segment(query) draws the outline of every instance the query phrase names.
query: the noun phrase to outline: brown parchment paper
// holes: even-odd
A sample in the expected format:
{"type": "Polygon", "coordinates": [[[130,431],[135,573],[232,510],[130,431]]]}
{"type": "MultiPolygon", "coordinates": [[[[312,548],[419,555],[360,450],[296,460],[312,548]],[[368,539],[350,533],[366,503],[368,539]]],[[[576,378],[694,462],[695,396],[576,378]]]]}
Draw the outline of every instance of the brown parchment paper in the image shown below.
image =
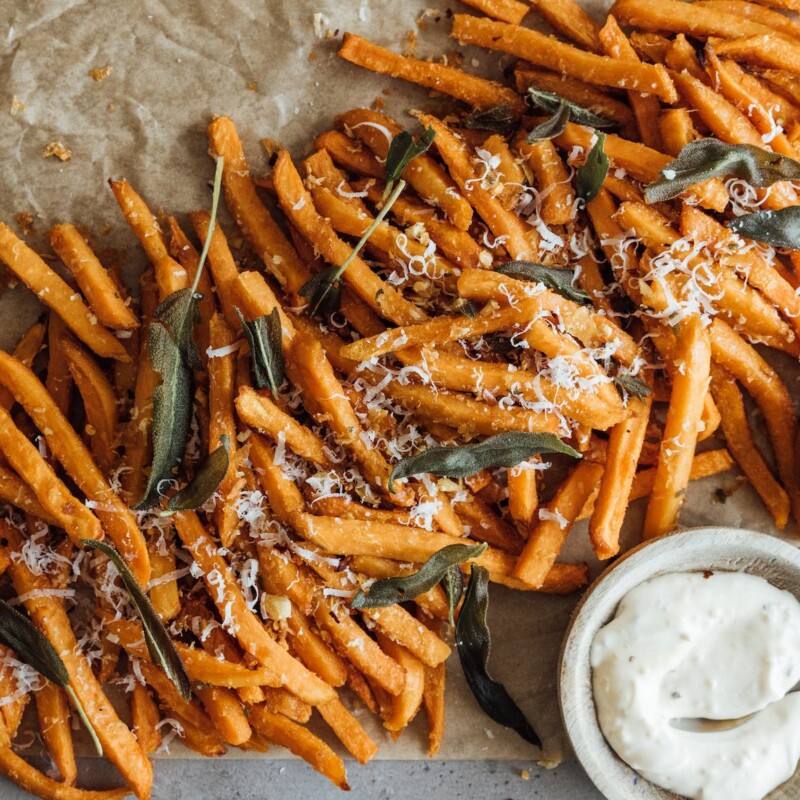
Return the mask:
{"type": "MultiPolygon", "coordinates": [[[[422,57],[458,49],[449,37],[449,13],[469,11],[458,3],[415,0],[153,0],[0,0],[0,217],[10,224],[19,212],[31,213],[35,227],[28,240],[45,253],[48,227],[66,220],[91,229],[97,249],[117,248],[124,274],[132,286],[145,257],[127,228],[105,182],[111,177],[127,177],[153,208],[179,214],[208,205],[212,163],[207,156],[205,130],[213,114],[228,114],[236,121],[254,174],[264,173],[267,165],[258,141],[262,136],[280,140],[300,157],[337,112],[383,98],[389,111],[409,125],[408,108],[448,107],[445,101],[401,82],[374,75],[339,60],[335,54],[342,30],[354,31],[399,51],[410,31],[418,37],[417,53],[422,57]],[[69,162],[43,158],[44,147],[58,140],[73,153],[69,162]]],[[[557,762],[567,754],[556,701],[557,658],[562,634],[576,599],[515,593],[493,586],[490,615],[494,646],[490,667],[532,719],[543,740],[545,761],[557,762]]],[[[450,659],[446,738],[440,756],[448,759],[539,758],[539,753],[514,734],[494,724],[477,709],[464,683],[456,655],[450,659]]],[[[683,525],[736,525],[775,532],[753,491],[733,474],[692,484],[681,520],[683,525]],[[723,504],[715,492],[736,489],[723,504]]],[[[35,298],[22,287],[0,296],[0,346],[9,348],[38,313],[35,298]]],[[[426,730],[422,717],[397,742],[393,741],[364,714],[385,759],[425,758],[426,730]]],[[[498,76],[504,62],[495,54],[461,47],[467,69],[498,76]]],[[[571,533],[563,558],[589,560],[596,575],[600,567],[591,557],[584,524],[571,533]]],[[[636,542],[643,512],[640,502],[633,507],[626,528],[629,543],[636,542]]],[[[177,744],[171,745],[171,756],[194,757],[177,744]]],[[[591,0],[591,10],[605,10],[604,0],[591,0]]],[[[785,364],[794,390],[798,373],[785,364]]],[[[222,223],[230,233],[230,221],[223,213],[222,223]]],[[[287,755],[276,748],[267,757],[287,755]]],[[[533,13],[526,24],[536,25],[533,13]]]]}

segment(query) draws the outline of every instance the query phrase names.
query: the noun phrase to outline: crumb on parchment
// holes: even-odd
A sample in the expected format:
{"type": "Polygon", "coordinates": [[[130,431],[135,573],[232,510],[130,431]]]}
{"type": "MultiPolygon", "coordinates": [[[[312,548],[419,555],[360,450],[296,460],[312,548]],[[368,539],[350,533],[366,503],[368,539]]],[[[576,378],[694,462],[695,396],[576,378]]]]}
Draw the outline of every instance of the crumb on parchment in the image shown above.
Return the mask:
{"type": "Polygon", "coordinates": [[[523,769],[520,773],[520,777],[523,781],[527,781],[530,780],[530,774],[529,770],[525,769],[523,769]]]}
{"type": "Polygon", "coordinates": [[[88,75],[93,78],[96,82],[100,82],[109,76],[112,71],[112,66],[107,64],[101,67],[97,67],[93,68],[88,71],[88,75]]]}
{"type": "Polygon", "coordinates": [[[72,151],[68,148],[60,141],[53,141],[44,148],[43,154],[43,158],[55,157],[64,162],[69,161],[72,157],[72,151]]]}
{"type": "Polygon", "coordinates": [[[16,96],[13,96],[12,100],[10,105],[9,112],[12,116],[16,116],[18,114],[26,108],[25,104],[20,101],[16,96]]]}
{"type": "Polygon", "coordinates": [[[255,81],[250,81],[247,85],[247,90],[253,92],[257,92],[258,90],[258,83],[255,81]]]}
{"type": "Polygon", "coordinates": [[[29,211],[21,211],[15,216],[15,220],[22,233],[26,236],[30,235],[34,230],[34,218],[29,211]]]}

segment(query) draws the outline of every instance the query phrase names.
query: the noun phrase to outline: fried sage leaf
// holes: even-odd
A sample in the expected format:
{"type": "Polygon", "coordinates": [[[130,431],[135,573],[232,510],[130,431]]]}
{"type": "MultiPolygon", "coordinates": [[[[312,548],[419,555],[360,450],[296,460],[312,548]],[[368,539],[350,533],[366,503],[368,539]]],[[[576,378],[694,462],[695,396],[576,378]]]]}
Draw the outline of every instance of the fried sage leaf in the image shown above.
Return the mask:
{"type": "Polygon", "coordinates": [[[193,510],[202,506],[214,493],[227,473],[230,460],[230,438],[224,433],[220,438],[221,444],[203,460],[192,479],[186,486],[171,497],[167,504],[168,510],[172,512],[183,510],[193,510]]]}
{"type": "Polygon", "coordinates": [[[604,153],[605,134],[597,133],[596,140],[589,153],[586,162],[576,169],[576,194],[587,204],[597,196],[609,171],[610,163],[608,156],[604,153]]]}
{"type": "Polygon", "coordinates": [[[577,458],[582,455],[552,433],[508,431],[488,438],[476,444],[438,447],[429,449],[402,460],[395,465],[390,475],[388,486],[392,492],[394,480],[427,473],[442,477],[459,478],[467,477],[487,468],[500,467],[512,467],[535,455],[545,453],[561,453],[577,458]]]}
{"type": "Polygon", "coordinates": [[[473,546],[458,544],[446,546],[430,557],[417,572],[408,575],[380,580],[372,584],[366,592],[362,590],[357,593],[350,605],[355,609],[384,607],[411,600],[428,591],[443,579],[451,568],[471,559],[476,558],[484,552],[487,546],[483,543],[473,546]]]}
{"type": "Polygon", "coordinates": [[[458,566],[453,566],[448,569],[440,582],[448,602],[449,623],[454,626],[454,613],[463,594],[465,582],[464,574],[458,566]]]}
{"type": "Polygon", "coordinates": [[[153,394],[153,412],[151,436],[153,454],[150,471],[143,496],[133,507],[137,510],[145,510],[158,504],[161,498],[160,485],[173,478],[173,471],[182,460],[192,412],[192,370],[201,368],[200,357],[192,336],[192,328],[199,298],[197,290],[215,226],[223,171],[223,160],[221,156],[217,160],[209,225],[192,287],[172,293],[157,307],[147,331],[148,353],[153,367],[161,377],[161,382],[153,394]]]}
{"type": "Polygon", "coordinates": [[[176,687],[183,698],[188,701],[191,697],[191,685],[183,664],[168,633],[142,588],[117,550],[105,541],[83,539],[82,545],[99,551],[109,558],[118,570],[132,603],[140,618],[148,651],[154,663],[161,667],[176,687]]]}
{"type": "Polygon", "coordinates": [[[650,394],[652,390],[644,381],[630,375],[623,375],[618,375],[613,378],[614,382],[618,388],[622,390],[625,395],[633,396],[641,401],[650,394]]]}
{"type": "Polygon", "coordinates": [[[762,242],[775,247],[795,250],[800,248],[800,207],[793,206],[774,211],[759,211],[741,216],[730,221],[727,226],[737,234],[758,242],[762,242]]]}
{"type": "Polygon", "coordinates": [[[488,602],[488,570],[473,563],[464,602],[457,622],[455,636],[459,656],[467,683],[482,710],[494,721],[515,731],[524,739],[537,747],[541,747],[541,740],[523,713],[502,684],[493,680],[487,670],[491,641],[487,620],[488,602]]]}
{"type": "Polygon", "coordinates": [[[528,98],[531,105],[548,113],[555,114],[561,106],[566,106],[569,111],[569,119],[577,124],[589,126],[598,129],[612,129],[618,127],[618,122],[595,113],[555,93],[540,89],[534,85],[528,88],[528,98]]]}
{"type": "Polygon", "coordinates": [[[485,110],[476,110],[470,113],[464,120],[464,127],[468,129],[485,130],[505,136],[509,135],[519,126],[520,116],[511,104],[503,103],[485,110]]]}
{"type": "Polygon", "coordinates": [[[68,695],[91,737],[98,754],[103,756],[103,749],[95,731],[70,683],[67,669],[55,648],[29,617],[16,610],[4,600],[0,600],[0,642],[12,649],[19,659],[33,668],[49,681],[62,689],[68,695]]]}
{"type": "Polygon", "coordinates": [[[562,134],[566,128],[571,116],[570,107],[563,101],[551,117],[532,129],[526,138],[527,144],[533,144],[552,139],[562,134]]]}
{"type": "Polygon", "coordinates": [[[383,205],[373,221],[343,263],[339,266],[332,266],[313,276],[300,290],[300,294],[309,301],[309,315],[327,319],[339,310],[341,302],[341,278],[347,268],[356,257],[397,200],[407,183],[399,177],[411,161],[429,149],[435,137],[435,130],[429,126],[416,140],[408,131],[402,131],[393,137],[387,156],[385,168],[386,184],[382,199],[383,205]]]}
{"type": "Polygon", "coordinates": [[[258,389],[269,388],[275,399],[284,380],[284,358],[282,340],[282,326],[279,312],[276,306],[270,314],[259,317],[249,322],[245,320],[238,308],[237,313],[250,348],[254,384],[258,389]]]}
{"type": "Polygon", "coordinates": [[[585,291],[574,285],[574,271],[564,268],[555,268],[539,263],[523,261],[511,261],[498,266],[495,271],[508,276],[524,280],[540,283],[568,299],[580,304],[590,304],[590,297],[585,291]]]}
{"type": "Polygon", "coordinates": [[[413,159],[427,151],[430,147],[435,137],[435,130],[431,127],[427,127],[416,140],[410,132],[404,130],[393,137],[386,159],[385,170],[387,186],[400,178],[404,170],[413,159]]]}
{"type": "Polygon", "coordinates": [[[757,187],[767,187],[778,181],[800,179],[800,161],[748,144],[726,144],[710,136],[691,142],[683,147],[676,158],[661,170],[662,177],[645,187],[645,198],[648,203],[663,202],[679,195],[692,185],[716,177],[736,176],[757,187]]]}

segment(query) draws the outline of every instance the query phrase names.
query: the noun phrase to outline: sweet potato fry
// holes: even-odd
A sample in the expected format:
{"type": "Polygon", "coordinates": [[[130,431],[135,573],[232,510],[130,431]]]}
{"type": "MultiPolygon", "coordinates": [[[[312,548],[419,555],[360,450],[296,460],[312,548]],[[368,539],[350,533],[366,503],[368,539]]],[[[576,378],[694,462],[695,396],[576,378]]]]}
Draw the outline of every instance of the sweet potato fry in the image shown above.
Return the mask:
{"type": "Polygon", "coordinates": [[[56,518],[42,506],[31,488],[10,470],[0,466],[0,499],[35,517],[53,525],[58,525],[56,518]]]}
{"type": "Polygon", "coordinates": [[[771,32],[729,40],[717,43],[715,49],[718,55],[767,68],[786,70],[794,74],[800,74],[800,46],[771,32]]]}
{"type": "Polygon", "coordinates": [[[684,367],[674,370],[672,378],[672,392],[665,425],[655,482],[648,506],[642,536],[649,538],[663,535],[674,529],[680,507],[685,499],[685,491],[688,484],[703,404],[710,378],[711,348],[708,334],[698,317],[689,317],[681,323],[681,328],[677,336],[677,349],[675,363],[684,367]]]}
{"type": "Polygon", "coordinates": [[[514,568],[513,576],[535,588],[542,588],[549,571],[553,566],[573,524],[591,492],[600,478],[603,470],[602,466],[588,462],[583,462],[574,468],[568,479],[559,487],[553,499],[539,511],[539,520],[531,532],[525,547],[514,568]]]}
{"type": "Polygon", "coordinates": [[[453,20],[452,36],[462,44],[478,45],[493,50],[510,53],[538,65],[597,84],[643,92],[651,92],[667,103],[673,103],[678,97],[665,69],[659,65],[625,63],[583,51],[533,30],[487,19],[459,14],[455,14],[453,20]]]}
{"type": "Polygon", "coordinates": [[[493,81],[471,75],[455,67],[410,58],[396,54],[354,34],[346,33],[338,55],[347,61],[375,72],[415,83],[453,97],[464,102],[470,107],[487,109],[504,102],[521,112],[523,108],[522,100],[511,90],[493,81]]]}
{"type": "Polygon", "coordinates": [[[176,529],[184,544],[204,573],[204,579],[211,597],[224,620],[229,613],[236,622],[234,633],[241,646],[265,667],[272,670],[275,677],[287,688],[300,698],[314,705],[330,699],[335,696],[332,689],[292,657],[275,642],[255,615],[249,609],[236,580],[224,558],[220,555],[196,514],[192,512],[180,512],[175,515],[176,529]]]}
{"type": "Polygon", "coordinates": [[[378,747],[364,730],[359,721],[351,714],[340,700],[336,699],[319,706],[318,710],[320,714],[350,753],[359,763],[365,764],[377,753],[378,747]]]}
{"type": "Polygon", "coordinates": [[[130,358],[121,342],[109,331],[100,324],[78,295],[30,248],[5,225],[0,222],[0,260],[48,307],[61,317],[72,332],[99,356],[127,362],[130,358]]]}
{"type": "Polygon", "coordinates": [[[256,193],[247,165],[235,125],[230,118],[222,116],[214,119],[208,129],[209,146],[212,157],[222,156],[224,160],[223,171],[223,183],[226,200],[232,215],[270,274],[288,291],[295,295],[311,276],[282,231],[256,193]]]}
{"type": "MultiPolygon", "coordinates": [[[[440,207],[456,227],[461,230],[467,230],[472,220],[472,210],[466,199],[459,194],[455,184],[444,169],[427,154],[422,154],[413,160],[404,171],[402,176],[428,204],[440,207]]],[[[363,141],[381,162],[385,161],[388,152],[391,139],[403,130],[397,122],[383,114],[365,109],[356,109],[337,117],[337,122],[353,133],[357,138],[363,141]]]]}
{"type": "Polygon", "coordinates": [[[528,5],[517,0],[465,0],[466,4],[475,8],[490,17],[513,24],[520,24],[531,8],[528,5]]]}
{"type": "Polygon", "coordinates": [[[305,728],[278,714],[274,714],[262,706],[251,706],[248,710],[250,721],[254,729],[272,742],[286,748],[296,755],[304,759],[341,789],[349,789],[346,779],[345,766],[341,759],[321,740],[305,728]]]}
{"type": "MultiPolygon", "coordinates": [[[[658,125],[658,118],[661,108],[659,100],[655,95],[629,91],[628,100],[636,120],[640,140],[646,145],[656,150],[662,149],[660,132],[658,125]]],[[[605,55],[624,62],[641,63],[635,51],[613,16],[609,15],[606,20],[605,24],[597,36],[602,49],[605,55]]]]}
{"type": "Polygon", "coordinates": [[[377,639],[381,649],[401,665],[405,672],[406,678],[402,692],[390,699],[388,707],[384,716],[384,727],[391,732],[398,733],[404,729],[414,718],[421,707],[424,689],[425,671],[423,663],[410,652],[387,636],[377,632],[377,639]]]}
{"type": "Polygon", "coordinates": [[[143,684],[136,682],[133,687],[130,704],[131,708],[131,718],[133,731],[140,746],[144,753],[148,755],[156,751],[161,746],[162,738],[158,725],[160,718],[158,707],[152,697],[148,688],[143,684]]]}
{"type": "MultiPolygon", "coordinates": [[[[106,531],[141,583],[148,584],[149,564],[145,542],[132,513],[113,490],[94,462],[89,452],[68,421],[58,409],[44,387],[30,370],[7,353],[0,351],[0,380],[12,393],[44,435],[54,457],[60,462],[83,492],[96,506],[97,516],[101,520],[106,531]]],[[[99,538],[96,534],[84,538],[99,538]]]]}
{"type": "Polygon", "coordinates": [[[67,338],[61,345],[71,374],[83,402],[87,420],[86,431],[89,437],[91,451],[97,463],[106,473],[111,472],[116,463],[117,431],[117,402],[114,388],[96,361],[82,348],[67,338]]]}
{"type": "MultiPolygon", "coordinates": [[[[274,168],[273,175],[280,203],[284,211],[309,242],[313,244],[330,264],[338,266],[344,262],[350,254],[351,248],[337,236],[329,224],[314,208],[310,194],[306,191],[288,153],[284,151],[279,156],[274,168]]],[[[395,289],[371,271],[364,261],[357,257],[351,261],[343,275],[344,281],[353,289],[355,293],[379,314],[400,325],[422,320],[425,316],[423,311],[408,301],[395,289]]]]}
{"type": "Polygon", "coordinates": [[[738,464],[753,486],[772,515],[776,526],[781,530],[786,526],[791,509],[789,497],[774,477],[769,467],[753,441],[741,393],[732,377],[722,369],[714,365],[712,369],[712,378],[711,389],[720,412],[723,432],[728,448],[738,464]]]}
{"type": "Polygon", "coordinates": [[[156,218],[144,201],[125,180],[116,181],[110,180],[109,184],[123,214],[140,243],[153,267],[161,301],[172,293],[188,286],[188,277],[186,271],[169,253],[166,241],[156,218]]]}
{"type": "Polygon", "coordinates": [[[534,174],[540,192],[545,193],[541,203],[540,215],[546,225],[566,225],[572,220],[575,197],[569,174],[552,142],[548,140],[529,145],[523,139],[517,142],[517,149],[534,174]]]}
{"type": "Polygon", "coordinates": [[[35,694],[39,729],[45,742],[48,752],[56,767],[63,783],[68,786],[73,786],[77,778],[77,768],[70,725],[70,712],[68,699],[63,689],[47,681],[44,686],[35,694]]]}
{"type": "Polygon", "coordinates": [[[50,243],[54,250],[75,278],[91,309],[102,325],[113,330],[133,330],[139,326],[139,321],[127,302],[123,297],[117,284],[99,260],[76,227],[70,224],[61,224],[53,227],[50,232],[50,243]]]}
{"type": "MultiPolygon", "coordinates": [[[[71,689],[75,692],[103,747],[105,754],[119,770],[132,790],[140,800],[149,797],[152,774],[151,766],[132,734],[119,718],[94,677],[93,673],[76,640],[61,599],[48,594],[48,589],[52,588],[45,575],[34,575],[22,559],[12,561],[9,567],[11,578],[18,595],[26,597],[24,604],[31,618],[52,643],[67,669],[71,689]]],[[[3,533],[15,551],[23,544],[18,533],[9,526],[4,526],[3,533]]]]}
{"type": "Polygon", "coordinates": [[[26,762],[9,747],[0,748],[0,773],[26,791],[33,795],[50,800],[123,800],[130,795],[130,789],[122,788],[107,790],[86,790],[63,784],[48,777],[26,762]]]}
{"type": "Polygon", "coordinates": [[[432,116],[423,114],[418,118],[424,126],[433,128],[436,133],[434,144],[462,193],[487,225],[495,237],[503,237],[503,244],[513,258],[520,259],[530,258],[536,253],[539,237],[534,228],[528,226],[515,214],[504,207],[502,203],[481,185],[480,177],[475,172],[465,143],[444,123],[432,116]]]}
{"type": "MultiPolygon", "coordinates": [[[[580,4],[572,0],[531,0],[531,4],[539,15],[556,31],[568,39],[593,52],[601,52],[600,38],[597,25],[580,4]]],[[[519,21],[505,19],[503,21],[519,25],[519,21]]]]}

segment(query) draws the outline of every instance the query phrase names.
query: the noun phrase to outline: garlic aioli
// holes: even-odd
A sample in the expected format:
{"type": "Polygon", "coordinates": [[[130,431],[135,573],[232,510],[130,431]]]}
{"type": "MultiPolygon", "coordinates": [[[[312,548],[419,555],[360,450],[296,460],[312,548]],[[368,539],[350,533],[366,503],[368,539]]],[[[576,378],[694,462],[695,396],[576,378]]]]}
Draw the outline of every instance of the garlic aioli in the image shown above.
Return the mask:
{"type": "Polygon", "coordinates": [[[800,604],[791,593],[778,589],[756,575],[721,573],[675,573],[656,577],[636,587],[623,598],[612,621],[598,632],[592,645],[593,690],[599,724],[607,741],[621,758],[650,782],[687,797],[705,800],[759,800],[793,775],[800,757],[800,692],[788,693],[800,679],[800,604]],[[727,730],[701,731],[684,722],[691,720],[734,720],[752,714],[750,718],[727,730]]]}

